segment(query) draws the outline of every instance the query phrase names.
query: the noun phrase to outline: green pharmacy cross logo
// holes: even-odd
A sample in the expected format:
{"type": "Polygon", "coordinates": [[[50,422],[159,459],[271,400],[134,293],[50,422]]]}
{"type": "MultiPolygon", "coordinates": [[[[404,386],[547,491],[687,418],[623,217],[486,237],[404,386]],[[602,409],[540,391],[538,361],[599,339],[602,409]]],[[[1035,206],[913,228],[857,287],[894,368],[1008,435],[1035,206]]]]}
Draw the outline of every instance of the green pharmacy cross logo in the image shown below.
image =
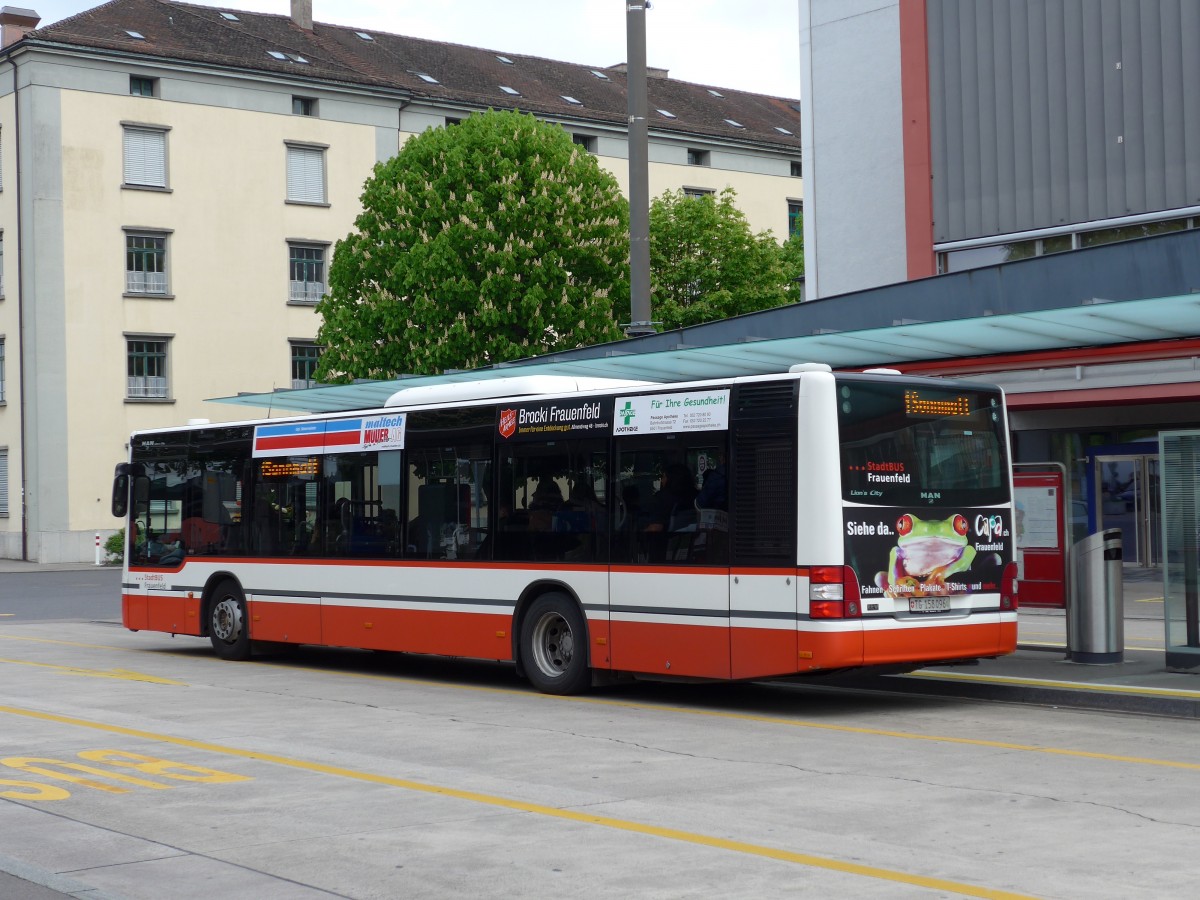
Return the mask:
{"type": "Polygon", "coordinates": [[[627,400],[623,408],[617,413],[624,419],[623,424],[628,426],[637,413],[632,407],[631,401],[627,400]]]}

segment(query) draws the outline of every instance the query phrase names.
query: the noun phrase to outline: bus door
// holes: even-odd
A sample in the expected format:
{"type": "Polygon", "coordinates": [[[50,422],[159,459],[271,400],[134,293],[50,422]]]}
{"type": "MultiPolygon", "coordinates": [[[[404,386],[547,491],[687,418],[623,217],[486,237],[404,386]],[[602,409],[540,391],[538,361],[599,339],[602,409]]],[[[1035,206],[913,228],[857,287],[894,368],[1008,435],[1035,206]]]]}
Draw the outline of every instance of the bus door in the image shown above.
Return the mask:
{"type": "MultiPolygon", "coordinates": [[[[610,571],[610,653],[612,668],[671,676],[729,679],[730,675],[728,529],[724,464],[726,431],[680,431],[676,433],[639,433],[617,437],[613,496],[612,563],[610,571]]],[[[618,398],[618,415],[629,429],[650,423],[655,410],[686,395],[657,395],[653,397],[618,398]]],[[[700,399],[710,394],[728,396],[727,392],[697,392],[700,399]]]]}

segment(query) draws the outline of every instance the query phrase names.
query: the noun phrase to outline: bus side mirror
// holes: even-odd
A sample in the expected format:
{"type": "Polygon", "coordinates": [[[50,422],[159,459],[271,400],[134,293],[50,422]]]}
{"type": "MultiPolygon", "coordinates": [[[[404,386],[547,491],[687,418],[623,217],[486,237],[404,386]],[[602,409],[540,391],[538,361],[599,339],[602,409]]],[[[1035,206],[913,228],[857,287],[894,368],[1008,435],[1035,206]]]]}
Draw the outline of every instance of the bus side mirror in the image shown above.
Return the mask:
{"type": "Polygon", "coordinates": [[[119,518],[125,518],[126,512],[130,511],[130,473],[128,473],[128,463],[121,463],[116,469],[116,473],[113,477],[113,515],[119,518]]]}
{"type": "Polygon", "coordinates": [[[124,519],[128,510],[129,487],[130,479],[129,475],[125,473],[119,473],[114,478],[111,506],[112,516],[124,519]]]}

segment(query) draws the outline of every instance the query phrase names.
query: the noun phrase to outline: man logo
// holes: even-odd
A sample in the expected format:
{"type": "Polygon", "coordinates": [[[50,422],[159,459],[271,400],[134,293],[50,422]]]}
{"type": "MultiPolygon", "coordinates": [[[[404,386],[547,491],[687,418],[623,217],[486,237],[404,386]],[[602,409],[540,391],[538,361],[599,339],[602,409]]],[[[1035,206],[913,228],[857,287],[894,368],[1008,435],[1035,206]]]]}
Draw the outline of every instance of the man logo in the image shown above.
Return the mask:
{"type": "Polygon", "coordinates": [[[512,436],[516,429],[517,419],[517,411],[514,409],[503,409],[500,414],[499,427],[499,431],[502,437],[506,439],[512,436]]]}

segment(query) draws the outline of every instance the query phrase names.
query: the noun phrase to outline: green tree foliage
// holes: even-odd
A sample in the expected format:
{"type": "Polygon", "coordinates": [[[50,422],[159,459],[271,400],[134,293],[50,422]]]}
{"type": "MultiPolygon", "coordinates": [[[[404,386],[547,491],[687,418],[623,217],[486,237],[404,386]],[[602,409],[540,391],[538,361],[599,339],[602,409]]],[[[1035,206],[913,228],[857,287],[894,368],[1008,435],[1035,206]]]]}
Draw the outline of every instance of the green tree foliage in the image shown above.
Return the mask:
{"type": "Polygon", "coordinates": [[[803,232],[799,230],[780,246],[780,251],[788,302],[799,302],[803,299],[801,290],[804,276],[804,255],[803,232]]]}
{"type": "Polygon", "coordinates": [[[782,251],[771,232],[752,233],[748,221],[735,204],[736,192],[728,187],[719,196],[689,197],[681,190],[665,193],[650,202],[650,234],[652,317],[667,329],[697,324],[781,305],[794,298],[789,293],[788,269],[782,251]]]}
{"type": "Polygon", "coordinates": [[[323,319],[318,338],[325,346],[315,377],[329,383],[359,378],[387,378],[403,373],[432,374],[454,368],[471,368],[620,338],[616,316],[628,308],[628,206],[615,179],[561,129],[517,112],[490,112],[471,116],[456,126],[429,130],[407,142],[396,157],[377,165],[361,196],[363,209],[354,231],[336,245],[329,273],[329,293],[316,307],[323,319]]]}

